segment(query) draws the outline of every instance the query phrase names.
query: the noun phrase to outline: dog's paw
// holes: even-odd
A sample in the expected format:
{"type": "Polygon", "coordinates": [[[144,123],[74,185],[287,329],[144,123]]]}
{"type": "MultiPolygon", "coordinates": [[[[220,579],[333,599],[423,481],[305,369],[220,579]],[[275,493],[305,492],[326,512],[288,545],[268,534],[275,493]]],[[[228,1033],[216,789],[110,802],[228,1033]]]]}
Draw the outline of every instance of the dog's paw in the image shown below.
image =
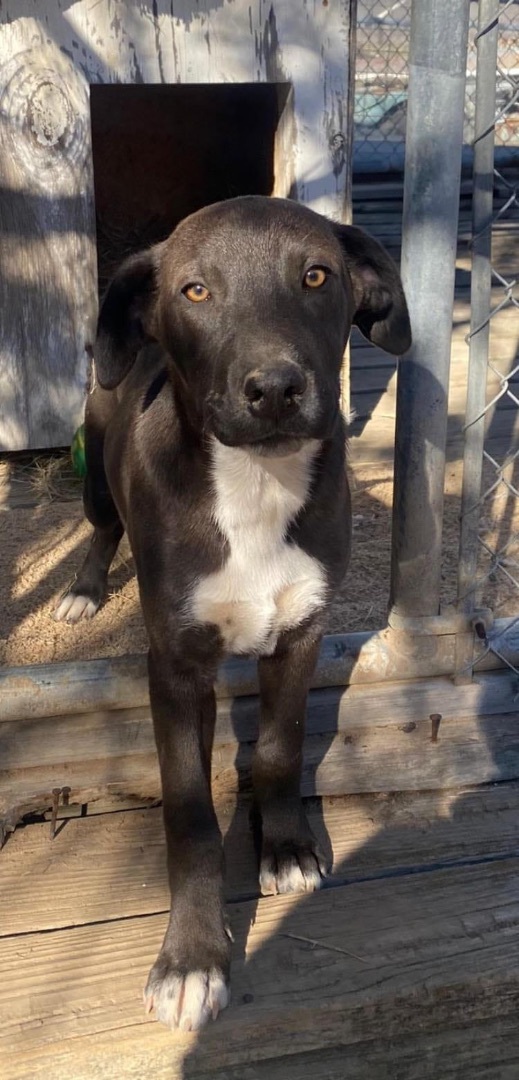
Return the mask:
{"type": "Polygon", "coordinates": [[[61,599],[54,613],[54,619],[57,621],[63,621],[69,623],[75,623],[82,619],[90,619],[95,615],[99,607],[100,603],[87,595],[79,594],[71,590],[61,599]]]}
{"type": "Polygon", "coordinates": [[[329,873],[330,865],[314,838],[302,842],[290,841],[279,844],[264,844],[260,866],[260,890],[263,895],[310,892],[320,889],[324,877],[329,873]]]}
{"type": "Polygon", "coordinates": [[[216,968],[207,971],[195,969],[184,975],[173,967],[168,967],[160,958],[151,970],[144,994],[145,1007],[148,1013],[154,1012],[157,1019],[170,1028],[186,1031],[195,1031],[204,1026],[211,1017],[214,1021],[220,1012],[230,1003],[230,992],[228,983],[222,971],[216,968]]]}

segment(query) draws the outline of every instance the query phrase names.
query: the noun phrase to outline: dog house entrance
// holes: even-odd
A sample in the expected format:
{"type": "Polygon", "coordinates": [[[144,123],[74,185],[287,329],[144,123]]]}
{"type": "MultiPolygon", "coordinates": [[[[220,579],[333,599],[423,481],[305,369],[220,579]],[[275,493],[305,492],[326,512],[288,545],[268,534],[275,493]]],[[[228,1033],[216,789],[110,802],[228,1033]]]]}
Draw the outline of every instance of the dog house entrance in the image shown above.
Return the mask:
{"type": "Polygon", "coordinates": [[[246,194],[273,194],[275,135],[291,88],[286,84],[222,84],[218,85],[91,85],[91,113],[99,284],[102,292],[114,270],[127,255],[165,238],[183,217],[210,203],[246,194]]]}

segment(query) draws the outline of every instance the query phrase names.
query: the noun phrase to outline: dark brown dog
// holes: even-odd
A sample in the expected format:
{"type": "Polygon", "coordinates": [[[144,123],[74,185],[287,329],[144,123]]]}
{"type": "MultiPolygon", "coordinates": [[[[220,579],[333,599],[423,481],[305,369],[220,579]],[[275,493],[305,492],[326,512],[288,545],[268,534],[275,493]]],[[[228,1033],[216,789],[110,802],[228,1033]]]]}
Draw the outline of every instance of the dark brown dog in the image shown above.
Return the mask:
{"type": "Polygon", "coordinates": [[[94,362],[98,383],[88,398],[85,435],[87,464],[85,510],[96,531],[75,584],[58,607],[57,618],[71,621],[94,615],[105,593],[108,569],[125,528],[131,541],[149,642],[150,697],[161,771],[172,910],[163,946],[149,977],[145,998],[160,1019],[171,1026],[194,1030],[228,1004],[230,949],[222,899],[223,865],[221,838],[211,798],[210,764],[215,714],[214,679],[224,652],[255,654],[259,659],[261,721],[253,768],[255,811],[261,830],[260,884],[264,893],[317,889],[327,868],[306,820],[299,794],[306,698],[319,649],[327,607],[346,571],[350,541],[350,502],[345,467],[345,428],[339,407],[339,377],[352,322],[382,349],[401,355],[411,344],[406,304],[396,268],[379,244],[355,227],[335,225],[295,202],[248,196],[211,206],[184,220],[166,242],[127,261],[109,287],[100,314],[94,362]]]}

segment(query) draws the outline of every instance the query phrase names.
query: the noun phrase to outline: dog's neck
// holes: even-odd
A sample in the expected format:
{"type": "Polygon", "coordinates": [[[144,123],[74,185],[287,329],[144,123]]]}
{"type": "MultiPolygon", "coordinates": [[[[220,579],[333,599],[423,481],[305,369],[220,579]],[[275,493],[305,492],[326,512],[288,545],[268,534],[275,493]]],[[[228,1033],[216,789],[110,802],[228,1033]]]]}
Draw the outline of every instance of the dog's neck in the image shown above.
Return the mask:
{"type": "Polygon", "coordinates": [[[224,535],[244,530],[251,531],[251,543],[254,535],[265,530],[279,534],[279,540],[284,539],[288,527],[306,503],[310,491],[313,475],[313,467],[321,446],[318,440],[308,440],[297,452],[284,456],[262,456],[247,448],[228,447],[213,438],[211,442],[212,469],[216,493],[215,518],[224,535]]]}

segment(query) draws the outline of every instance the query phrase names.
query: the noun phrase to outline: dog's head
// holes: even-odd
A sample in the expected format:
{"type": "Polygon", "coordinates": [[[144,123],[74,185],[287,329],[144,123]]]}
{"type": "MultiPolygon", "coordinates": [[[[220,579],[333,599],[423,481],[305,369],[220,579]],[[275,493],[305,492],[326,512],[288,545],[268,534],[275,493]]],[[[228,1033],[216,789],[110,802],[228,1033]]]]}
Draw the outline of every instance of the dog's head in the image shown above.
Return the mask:
{"type": "Polygon", "coordinates": [[[406,303],[397,269],[381,245],[358,228],[335,224],[297,202],[251,195],[212,205],[185,219],[165,242],[126,261],[110,285],[101,308],[95,354],[99,383],[111,390],[125,378],[144,342],[154,336],[166,350],[171,371],[205,429],[230,446],[253,446],[259,453],[279,453],[293,449],[301,440],[329,438],[339,413],[339,379],[344,351],[353,322],[369,340],[389,352],[400,355],[408,349],[411,339],[406,303]]]}

